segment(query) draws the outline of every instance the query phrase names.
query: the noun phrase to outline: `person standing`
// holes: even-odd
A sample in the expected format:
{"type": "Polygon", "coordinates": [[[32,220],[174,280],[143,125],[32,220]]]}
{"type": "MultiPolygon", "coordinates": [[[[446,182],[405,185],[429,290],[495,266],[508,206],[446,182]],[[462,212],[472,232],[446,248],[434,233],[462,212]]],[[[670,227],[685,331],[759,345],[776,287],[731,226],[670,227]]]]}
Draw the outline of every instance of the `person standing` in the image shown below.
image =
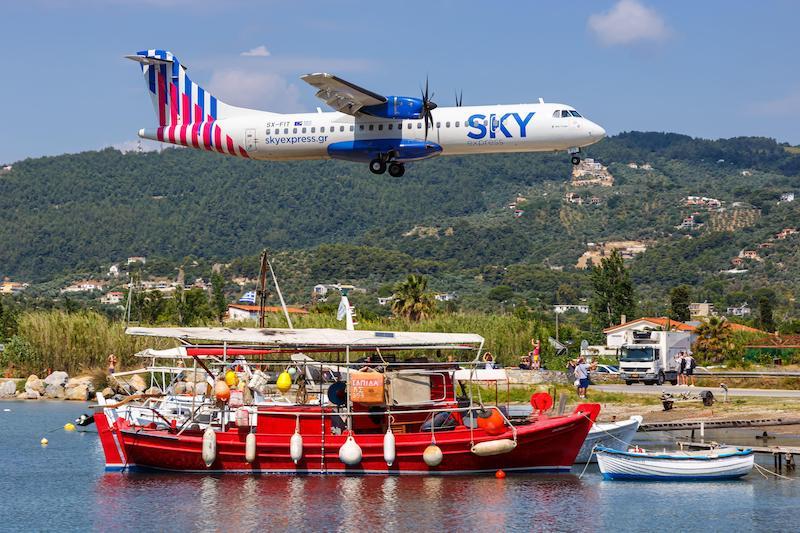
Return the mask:
{"type": "Polygon", "coordinates": [[[117,359],[116,354],[112,353],[108,356],[107,360],[108,372],[110,374],[114,374],[117,363],[117,359]]]}
{"type": "Polygon", "coordinates": [[[685,366],[684,384],[694,388],[695,385],[694,370],[696,366],[696,361],[693,356],[689,352],[684,356],[685,366]],[[691,379],[691,384],[688,383],[691,379]]]}
{"type": "Polygon", "coordinates": [[[578,382],[577,390],[579,398],[586,399],[589,385],[589,373],[596,368],[596,363],[588,364],[584,358],[580,358],[578,364],[575,369],[575,375],[578,382]]]}
{"type": "Polygon", "coordinates": [[[678,369],[678,378],[677,376],[678,385],[685,385],[685,377],[684,373],[685,369],[685,353],[681,350],[676,357],[676,362],[678,369]]]}
{"type": "Polygon", "coordinates": [[[531,342],[533,346],[533,350],[531,356],[531,368],[534,370],[538,370],[541,368],[540,349],[540,344],[538,340],[534,341],[532,338],[531,342]]]}

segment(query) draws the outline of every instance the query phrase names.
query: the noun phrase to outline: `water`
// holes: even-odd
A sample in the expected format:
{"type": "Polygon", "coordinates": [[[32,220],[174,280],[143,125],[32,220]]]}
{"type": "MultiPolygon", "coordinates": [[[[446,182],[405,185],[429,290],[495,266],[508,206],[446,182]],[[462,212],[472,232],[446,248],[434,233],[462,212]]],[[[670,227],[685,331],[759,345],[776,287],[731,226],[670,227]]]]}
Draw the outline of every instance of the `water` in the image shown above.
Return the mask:
{"type": "Polygon", "coordinates": [[[52,402],[0,402],[0,531],[90,530],[133,531],[285,530],[302,531],[570,531],[704,531],[793,530],[798,524],[793,510],[800,496],[800,477],[791,480],[765,479],[755,471],[742,481],[711,483],[658,483],[602,481],[596,467],[590,467],[582,479],[576,474],[550,475],[510,475],[502,481],[490,476],[458,477],[220,476],[104,473],[101,447],[95,433],[67,433],[60,429],[47,435],[50,443],[45,449],[38,444],[45,431],[60,427],[89,409],[83,404],[52,402]]]}

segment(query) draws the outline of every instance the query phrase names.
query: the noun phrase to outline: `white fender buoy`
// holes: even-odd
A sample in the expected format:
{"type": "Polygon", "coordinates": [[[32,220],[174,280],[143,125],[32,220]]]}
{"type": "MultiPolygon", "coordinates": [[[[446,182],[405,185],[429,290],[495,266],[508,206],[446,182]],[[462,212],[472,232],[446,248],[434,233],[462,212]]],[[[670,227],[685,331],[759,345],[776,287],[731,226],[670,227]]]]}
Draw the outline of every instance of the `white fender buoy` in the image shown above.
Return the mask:
{"type": "Polygon", "coordinates": [[[342,463],[349,466],[354,466],[360,464],[362,457],[362,451],[360,447],[356,442],[351,433],[348,437],[343,445],[339,448],[339,458],[342,463]]]}
{"type": "Polygon", "coordinates": [[[389,467],[391,467],[396,458],[396,444],[395,437],[393,433],[389,427],[384,437],[383,447],[384,457],[385,461],[389,467]]]}
{"type": "MultiPolygon", "coordinates": [[[[292,436],[290,440],[290,456],[296,465],[302,457],[303,453],[303,440],[301,435],[297,430],[292,436]]],[[[341,456],[341,450],[340,453],[341,456]]]]}
{"type": "Polygon", "coordinates": [[[440,448],[435,444],[431,444],[424,450],[423,457],[424,461],[428,466],[433,467],[438,466],[442,462],[443,458],[443,454],[440,448]]]}
{"type": "Polygon", "coordinates": [[[249,432],[246,438],[245,454],[245,458],[248,463],[254,463],[256,456],[256,437],[255,433],[249,432]]]}
{"type": "Polygon", "coordinates": [[[216,435],[212,428],[208,427],[204,432],[202,442],[202,457],[207,467],[210,467],[216,459],[216,435]]]}
{"type": "Polygon", "coordinates": [[[475,444],[471,449],[472,453],[479,456],[489,456],[498,455],[510,452],[515,449],[517,445],[516,441],[509,439],[498,439],[496,440],[486,441],[475,444]]]}

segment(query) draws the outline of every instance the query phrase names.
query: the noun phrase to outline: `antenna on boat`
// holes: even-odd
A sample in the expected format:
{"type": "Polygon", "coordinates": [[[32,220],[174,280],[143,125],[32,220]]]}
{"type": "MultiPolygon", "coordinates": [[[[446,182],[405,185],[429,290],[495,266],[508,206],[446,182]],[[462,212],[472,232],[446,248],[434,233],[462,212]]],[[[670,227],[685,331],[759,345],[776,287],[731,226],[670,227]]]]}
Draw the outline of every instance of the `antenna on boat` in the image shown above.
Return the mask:
{"type": "Polygon", "coordinates": [[[259,320],[259,328],[265,328],[265,316],[268,293],[266,286],[267,280],[267,269],[268,269],[275,285],[276,291],[280,301],[283,312],[288,324],[289,329],[294,329],[289,313],[280,289],[278,281],[271,262],[268,257],[267,249],[264,249],[261,254],[260,261],[259,283],[257,291],[257,296],[259,304],[259,310],[258,314],[259,320]]]}

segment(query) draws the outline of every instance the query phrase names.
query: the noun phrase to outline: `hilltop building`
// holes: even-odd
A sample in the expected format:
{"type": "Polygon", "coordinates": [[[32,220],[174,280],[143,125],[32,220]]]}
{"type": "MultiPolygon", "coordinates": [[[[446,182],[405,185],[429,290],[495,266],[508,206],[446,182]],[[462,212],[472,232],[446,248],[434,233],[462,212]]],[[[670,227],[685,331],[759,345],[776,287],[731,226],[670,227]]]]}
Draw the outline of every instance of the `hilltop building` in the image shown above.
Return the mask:
{"type": "Polygon", "coordinates": [[[127,258],[127,264],[129,265],[137,263],[139,263],[143,265],[146,264],[146,257],[142,256],[132,256],[127,258]]]}
{"type": "Polygon", "coordinates": [[[706,302],[699,303],[690,303],[689,308],[691,316],[696,317],[707,317],[716,316],[717,314],[713,303],[706,302]]]}
{"type": "Polygon", "coordinates": [[[555,313],[562,314],[573,310],[583,314],[589,314],[589,306],[585,304],[557,304],[553,306],[553,310],[555,313]]]}
{"type": "Polygon", "coordinates": [[[61,293],[76,293],[81,292],[102,291],[105,285],[105,281],[95,280],[83,280],[74,283],[60,290],[61,293]]]}
{"type": "Polygon", "coordinates": [[[0,285],[0,295],[16,295],[20,293],[29,287],[29,283],[24,283],[14,282],[8,277],[4,277],[0,285]]]}
{"type": "Polygon", "coordinates": [[[122,302],[124,297],[124,293],[119,291],[110,291],[100,298],[101,304],[110,305],[118,305],[122,302]]]}
{"type": "Polygon", "coordinates": [[[740,317],[749,316],[751,313],[751,309],[747,303],[747,301],[739,306],[732,306],[727,308],[726,314],[731,316],[740,317]]]}

